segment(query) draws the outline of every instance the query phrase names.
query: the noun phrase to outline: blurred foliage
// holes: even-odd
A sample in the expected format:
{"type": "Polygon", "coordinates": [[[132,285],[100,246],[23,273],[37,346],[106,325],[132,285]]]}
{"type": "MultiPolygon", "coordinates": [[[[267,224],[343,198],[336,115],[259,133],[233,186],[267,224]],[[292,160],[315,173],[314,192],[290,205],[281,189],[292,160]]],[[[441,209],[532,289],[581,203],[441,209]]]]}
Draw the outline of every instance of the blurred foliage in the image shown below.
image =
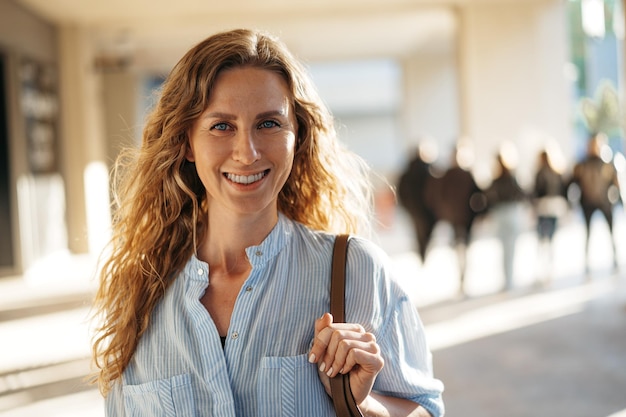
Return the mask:
{"type": "Polygon", "coordinates": [[[580,102],[581,111],[583,120],[590,134],[603,133],[610,137],[615,136],[622,136],[624,121],[624,115],[622,111],[617,90],[610,81],[603,81],[597,88],[593,98],[587,97],[583,97],[580,102]]]}

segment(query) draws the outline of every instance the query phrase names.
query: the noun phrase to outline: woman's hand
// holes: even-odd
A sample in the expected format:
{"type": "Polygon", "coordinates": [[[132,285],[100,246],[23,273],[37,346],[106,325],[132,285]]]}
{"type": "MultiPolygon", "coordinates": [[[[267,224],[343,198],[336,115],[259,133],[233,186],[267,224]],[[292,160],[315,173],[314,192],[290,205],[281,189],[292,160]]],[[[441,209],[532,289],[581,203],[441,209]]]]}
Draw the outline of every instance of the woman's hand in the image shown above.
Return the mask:
{"type": "Polygon", "coordinates": [[[315,321],[315,337],[310,351],[309,362],[317,364],[321,380],[325,387],[327,393],[331,395],[329,378],[333,377],[340,373],[345,374],[349,373],[351,390],[357,404],[361,404],[369,395],[377,375],[384,366],[384,361],[380,353],[379,347],[373,334],[366,332],[361,325],[352,323],[333,323],[333,316],[327,313],[315,321]]]}

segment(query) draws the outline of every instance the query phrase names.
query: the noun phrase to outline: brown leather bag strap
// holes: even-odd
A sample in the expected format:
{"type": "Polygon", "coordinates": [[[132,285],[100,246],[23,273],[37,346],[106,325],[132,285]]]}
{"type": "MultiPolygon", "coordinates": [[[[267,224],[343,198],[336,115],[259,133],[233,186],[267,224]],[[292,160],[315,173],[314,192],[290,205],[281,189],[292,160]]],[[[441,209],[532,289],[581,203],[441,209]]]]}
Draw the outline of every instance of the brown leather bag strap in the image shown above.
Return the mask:
{"type": "MultiPolygon", "coordinates": [[[[335,241],[333,253],[330,298],[330,311],[333,316],[333,322],[337,323],[341,323],[345,322],[345,271],[347,250],[349,235],[338,235],[335,241]]],[[[355,401],[351,391],[349,379],[349,374],[339,374],[330,380],[331,392],[335,410],[338,417],[363,417],[355,401]]]]}
{"type": "Polygon", "coordinates": [[[330,295],[331,299],[330,304],[330,312],[333,317],[333,322],[341,323],[345,322],[345,273],[347,250],[349,235],[338,235],[335,240],[333,252],[332,267],[331,284],[330,295]]]}

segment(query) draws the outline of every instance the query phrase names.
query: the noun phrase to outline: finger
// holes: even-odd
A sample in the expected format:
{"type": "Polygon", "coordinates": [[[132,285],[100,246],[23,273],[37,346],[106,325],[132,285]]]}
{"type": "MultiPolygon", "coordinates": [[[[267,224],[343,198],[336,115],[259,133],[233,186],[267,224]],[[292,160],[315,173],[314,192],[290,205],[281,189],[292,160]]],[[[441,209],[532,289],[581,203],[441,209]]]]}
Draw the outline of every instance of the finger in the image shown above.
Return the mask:
{"type": "MultiPolygon", "coordinates": [[[[315,322],[315,336],[309,355],[309,361],[312,363],[318,363],[322,357],[327,356],[327,351],[333,337],[334,332],[339,331],[343,331],[364,332],[363,327],[357,324],[349,323],[332,323],[332,315],[327,313],[315,322]]],[[[327,369],[326,364],[323,368],[327,369]]]]}
{"type": "Polygon", "coordinates": [[[366,334],[361,326],[358,325],[354,326],[350,326],[350,330],[338,329],[334,329],[328,345],[325,352],[325,355],[320,364],[325,368],[325,372],[329,375],[335,375],[343,366],[344,361],[353,341],[361,341],[370,342],[374,340],[371,334],[366,334]]]}
{"type": "Polygon", "coordinates": [[[343,366],[339,369],[339,373],[346,374],[358,367],[360,372],[365,372],[375,375],[381,370],[384,365],[384,360],[380,354],[380,350],[377,344],[358,342],[348,353],[345,359],[343,366]]]}
{"type": "Polygon", "coordinates": [[[319,331],[314,340],[327,348],[330,344],[334,337],[335,339],[343,337],[354,337],[352,336],[348,336],[349,333],[360,334],[365,332],[362,326],[358,324],[348,323],[333,323],[319,331]]]}
{"type": "MultiPolygon", "coordinates": [[[[320,344],[324,345],[324,350],[319,353],[321,360],[318,362],[322,372],[332,372],[331,367],[340,341],[344,339],[350,339],[359,340],[361,336],[365,332],[362,326],[352,323],[336,323],[322,330],[319,334],[317,339],[319,340],[320,344]]],[[[339,369],[335,367],[333,370],[339,369]]]]}
{"type": "Polygon", "coordinates": [[[331,325],[333,321],[333,316],[329,313],[324,313],[320,318],[316,319],[315,324],[315,328],[314,337],[317,338],[321,331],[331,325]]]}
{"type": "Polygon", "coordinates": [[[325,336],[320,338],[320,333],[325,329],[332,324],[333,318],[330,313],[325,313],[322,317],[318,318],[315,322],[314,329],[314,338],[312,346],[310,350],[308,359],[310,363],[317,363],[323,355],[328,344],[328,340],[325,336]]]}
{"type": "Polygon", "coordinates": [[[375,337],[370,333],[352,333],[344,335],[345,337],[339,340],[335,347],[333,339],[327,350],[327,354],[323,361],[330,365],[326,371],[328,376],[332,377],[339,373],[348,373],[356,363],[353,358],[352,351],[359,350],[375,354],[379,353],[380,349],[376,343],[375,337]],[[329,353],[334,352],[332,356],[329,353]]]}

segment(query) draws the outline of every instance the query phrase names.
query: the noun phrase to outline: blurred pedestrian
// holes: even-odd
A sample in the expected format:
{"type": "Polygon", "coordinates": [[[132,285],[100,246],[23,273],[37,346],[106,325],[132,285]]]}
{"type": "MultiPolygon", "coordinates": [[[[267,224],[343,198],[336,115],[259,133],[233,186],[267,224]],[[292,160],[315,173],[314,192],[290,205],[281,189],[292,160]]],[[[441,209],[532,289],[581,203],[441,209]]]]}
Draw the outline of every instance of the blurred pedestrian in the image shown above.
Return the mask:
{"type": "Polygon", "coordinates": [[[543,271],[544,276],[542,280],[545,285],[551,278],[551,273],[553,254],[553,239],[559,220],[567,211],[566,184],[560,166],[554,161],[558,157],[554,148],[546,148],[539,153],[537,170],[536,170],[532,195],[532,200],[536,221],[536,230],[538,238],[539,271],[543,271]]]}
{"type": "Polygon", "coordinates": [[[442,416],[442,384],[432,376],[431,358],[420,319],[405,291],[394,280],[388,258],[370,240],[354,235],[349,244],[346,271],[346,323],[334,323],[329,311],[332,249],[336,233],[358,233],[371,214],[369,175],[361,160],[338,142],[331,117],[303,68],[279,40],[260,31],[234,30],[211,36],[188,51],[169,74],[159,100],[144,129],[141,148],[132,153],[117,189],[117,210],[110,256],[103,266],[96,306],[103,319],[94,347],[100,389],[106,394],[106,416],[172,416],[335,416],[329,378],[348,373],[352,397],[366,415],[442,416]]]}
{"type": "Polygon", "coordinates": [[[466,253],[471,239],[471,231],[475,218],[487,207],[484,195],[477,184],[471,171],[471,166],[473,162],[473,152],[469,143],[459,142],[452,153],[450,166],[441,177],[435,178],[427,183],[425,191],[427,201],[432,207],[437,221],[447,222],[453,228],[454,238],[454,247],[457,254],[460,282],[459,289],[461,294],[465,294],[465,279],[467,259],[466,253]]]}
{"type": "Polygon", "coordinates": [[[589,246],[592,216],[597,210],[601,213],[606,221],[610,232],[614,270],[618,269],[618,262],[615,241],[613,234],[613,210],[615,205],[621,201],[617,171],[613,163],[611,150],[608,145],[606,134],[598,133],[591,136],[588,142],[586,156],[575,165],[570,183],[577,186],[580,194],[579,201],[584,217],[586,231],[585,242],[585,270],[589,274],[589,246]]]}
{"type": "Polygon", "coordinates": [[[414,235],[417,248],[417,252],[422,262],[425,262],[427,251],[437,219],[432,208],[427,202],[427,197],[425,192],[428,182],[433,179],[432,164],[435,153],[430,143],[424,142],[418,148],[410,160],[406,168],[400,176],[398,183],[398,196],[400,204],[405,210],[409,216],[413,227],[414,235]]]}
{"type": "Polygon", "coordinates": [[[517,151],[513,144],[506,142],[499,151],[496,160],[496,171],[493,181],[485,191],[489,213],[495,222],[496,232],[502,248],[502,262],[504,274],[504,283],[503,290],[509,290],[513,288],[514,274],[514,264],[517,240],[522,230],[523,208],[523,203],[526,199],[526,194],[519,184],[514,173],[517,162],[517,151]]]}

